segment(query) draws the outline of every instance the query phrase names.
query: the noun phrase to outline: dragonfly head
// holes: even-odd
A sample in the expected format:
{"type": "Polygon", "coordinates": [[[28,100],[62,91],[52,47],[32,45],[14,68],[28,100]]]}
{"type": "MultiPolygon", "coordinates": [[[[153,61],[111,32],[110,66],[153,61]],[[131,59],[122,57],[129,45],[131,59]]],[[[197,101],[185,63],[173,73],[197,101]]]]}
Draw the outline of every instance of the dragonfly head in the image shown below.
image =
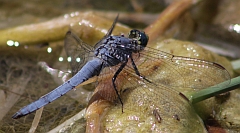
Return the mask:
{"type": "Polygon", "coordinates": [[[143,47],[146,47],[147,44],[149,39],[148,35],[147,34],[146,35],[144,31],[141,31],[134,29],[130,31],[129,34],[129,38],[135,39],[139,42],[137,43],[143,47]]]}

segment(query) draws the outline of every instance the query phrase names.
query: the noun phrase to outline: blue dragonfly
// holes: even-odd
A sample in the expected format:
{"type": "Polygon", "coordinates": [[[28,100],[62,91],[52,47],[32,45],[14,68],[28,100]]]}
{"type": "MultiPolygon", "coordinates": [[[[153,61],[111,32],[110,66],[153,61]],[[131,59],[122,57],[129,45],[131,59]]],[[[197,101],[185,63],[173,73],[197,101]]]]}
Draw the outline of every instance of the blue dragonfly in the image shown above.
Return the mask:
{"type": "MultiPolygon", "coordinates": [[[[100,97],[109,101],[119,101],[122,105],[122,112],[123,110],[123,103],[121,95],[124,89],[138,86],[142,83],[138,81],[142,81],[147,84],[159,85],[157,84],[175,87],[188,87],[197,89],[211,86],[227,80],[230,82],[230,76],[226,69],[220,65],[216,63],[198,59],[186,57],[177,56],[155,49],[148,47],[146,47],[148,42],[148,36],[143,31],[137,30],[131,30],[127,38],[124,35],[116,36],[111,35],[119,17],[117,16],[107,34],[98,42],[92,47],[83,42],[78,36],[71,31],[67,31],[64,44],[67,55],[71,58],[70,65],[72,69],[73,77],[52,91],[43,96],[37,100],[24,107],[11,117],[15,119],[29,114],[55,100],[85,81],[97,75],[97,87],[102,89],[93,95],[89,102],[89,104],[100,97]],[[164,73],[162,73],[158,79],[153,79],[152,77],[159,69],[165,69],[164,73]],[[192,75],[191,79],[184,78],[185,75],[192,75]]],[[[138,90],[142,93],[144,93],[148,90],[138,90]]]]}

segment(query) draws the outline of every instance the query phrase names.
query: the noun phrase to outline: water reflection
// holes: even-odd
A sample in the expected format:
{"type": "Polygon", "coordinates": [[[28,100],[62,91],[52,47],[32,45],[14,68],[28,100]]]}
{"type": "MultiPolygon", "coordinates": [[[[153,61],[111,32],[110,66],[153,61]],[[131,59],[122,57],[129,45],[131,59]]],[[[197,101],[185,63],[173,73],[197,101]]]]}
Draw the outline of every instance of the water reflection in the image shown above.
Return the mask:
{"type": "Polygon", "coordinates": [[[8,46],[13,46],[18,47],[20,45],[19,42],[11,40],[9,40],[6,42],[8,46]]]}
{"type": "Polygon", "coordinates": [[[235,31],[236,33],[240,33],[240,24],[231,24],[228,29],[230,31],[235,31]]]}

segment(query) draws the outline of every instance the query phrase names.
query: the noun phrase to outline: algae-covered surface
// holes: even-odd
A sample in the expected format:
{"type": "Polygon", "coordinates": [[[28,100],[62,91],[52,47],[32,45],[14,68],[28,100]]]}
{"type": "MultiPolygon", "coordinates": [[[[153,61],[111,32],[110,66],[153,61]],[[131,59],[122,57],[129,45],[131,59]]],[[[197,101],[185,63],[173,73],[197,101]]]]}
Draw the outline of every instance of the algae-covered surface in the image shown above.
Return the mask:
{"type": "MultiPolygon", "coordinates": [[[[238,7],[237,1],[227,5],[226,10],[222,7],[225,2],[219,3],[220,9],[219,13],[215,12],[216,18],[212,21],[206,21],[207,18],[213,18],[211,13],[204,14],[201,9],[202,5],[206,10],[206,2],[198,5],[190,0],[185,0],[177,1],[182,4],[176,7],[172,6],[160,16],[154,13],[160,13],[169,3],[169,1],[153,1],[143,2],[131,0],[131,2],[122,0],[114,2],[108,1],[101,3],[87,0],[83,1],[62,1],[58,0],[50,1],[28,1],[24,0],[20,1],[0,1],[0,70],[0,132],[10,132],[23,133],[28,132],[32,125],[35,113],[16,120],[11,117],[16,111],[54,89],[69,77],[70,68],[63,47],[63,40],[66,32],[70,29],[74,31],[83,41],[92,46],[101,39],[110,27],[118,12],[120,15],[120,20],[113,32],[114,35],[127,34],[132,28],[120,23],[123,22],[128,25],[128,21],[133,21],[140,22],[140,28],[144,29],[149,36],[150,40],[148,47],[163,51],[174,55],[201,59],[218,63],[225,67],[231,77],[234,75],[230,61],[225,58],[207,50],[196,44],[191,42],[191,38],[196,42],[221,44],[224,50],[220,49],[220,53],[235,59],[238,58],[239,53],[235,52],[239,50],[239,46],[235,45],[238,41],[237,24],[236,20],[239,15],[233,13],[225,15],[235,20],[227,23],[220,22],[219,18],[223,18],[224,12],[229,12],[234,6],[238,7]],[[226,33],[226,27],[231,28],[224,37],[214,36],[214,26],[224,23],[218,27],[219,33],[226,33]],[[197,6],[182,16],[183,12],[194,5],[197,6]],[[207,34],[206,23],[211,31],[211,35],[207,34]],[[182,41],[174,39],[168,39],[174,37],[180,39],[189,40],[187,41],[182,41]],[[196,30],[196,24],[200,27],[200,31],[196,30]],[[143,18],[148,18],[145,22],[143,18]],[[230,47],[231,52],[227,51],[230,47]]],[[[191,76],[197,79],[191,72],[181,76],[170,68],[175,66],[162,63],[159,60],[147,62],[140,58],[140,63],[135,62],[143,72],[144,75],[154,81],[154,84],[149,83],[141,85],[136,85],[137,81],[141,84],[142,80],[134,81],[126,78],[130,84],[126,84],[122,96],[124,104],[122,114],[122,106],[117,102],[99,101],[90,105],[86,117],[75,122],[75,119],[67,126],[59,132],[85,132],[85,125],[87,129],[99,127],[101,132],[205,132],[216,129],[215,131],[224,130],[230,132],[237,132],[240,130],[239,126],[239,109],[238,105],[239,97],[239,90],[233,91],[222,98],[213,98],[194,105],[191,105],[184,95],[188,96],[193,92],[200,88],[204,88],[223,81],[226,77],[218,75],[218,80],[208,81],[209,77],[214,76],[216,71],[200,71],[207,74],[199,79],[203,79],[201,84],[192,82],[191,76]],[[209,117],[217,121],[217,125],[212,126],[207,121],[209,117]],[[88,123],[91,119],[101,117],[100,121],[95,120],[95,125],[88,123]],[[181,85],[181,81],[185,81],[188,85],[181,85]],[[210,125],[205,126],[203,122],[210,125]]],[[[95,87],[91,84],[82,87],[78,87],[64,96],[44,107],[40,121],[35,132],[41,133],[50,131],[55,132],[60,130],[52,130],[63,122],[76,114],[86,107],[95,87]]],[[[177,68],[181,75],[184,68],[177,68]]],[[[111,84],[111,78],[106,84],[111,84]]]]}

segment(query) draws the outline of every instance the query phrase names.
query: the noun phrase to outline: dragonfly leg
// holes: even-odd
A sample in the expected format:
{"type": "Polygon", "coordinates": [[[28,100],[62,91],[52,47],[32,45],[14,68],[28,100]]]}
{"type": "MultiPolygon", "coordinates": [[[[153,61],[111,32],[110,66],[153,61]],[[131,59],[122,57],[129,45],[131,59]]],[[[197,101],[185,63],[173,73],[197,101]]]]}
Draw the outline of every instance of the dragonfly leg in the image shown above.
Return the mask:
{"type": "Polygon", "coordinates": [[[139,77],[144,79],[145,80],[150,83],[153,83],[151,81],[147,79],[143,76],[141,75],[137,68],[136,64],[135,64],[133,59],[131,55],[130,58],[132,63],[133,69],[134,67],[135,72],[139,77]]]}
{"type": "Polygon", "coordinates": [[[115,81],[120,72],[122,71],[125,66],[126,66],[127,62],[125,62],[122,64],[121,65],[117,71],[115,73],[112,79],[113,86],[115,90],[119,100],[122,105],[122,113],[123,111],[123,103],[119,93],[116,86],[115,81]]]}

